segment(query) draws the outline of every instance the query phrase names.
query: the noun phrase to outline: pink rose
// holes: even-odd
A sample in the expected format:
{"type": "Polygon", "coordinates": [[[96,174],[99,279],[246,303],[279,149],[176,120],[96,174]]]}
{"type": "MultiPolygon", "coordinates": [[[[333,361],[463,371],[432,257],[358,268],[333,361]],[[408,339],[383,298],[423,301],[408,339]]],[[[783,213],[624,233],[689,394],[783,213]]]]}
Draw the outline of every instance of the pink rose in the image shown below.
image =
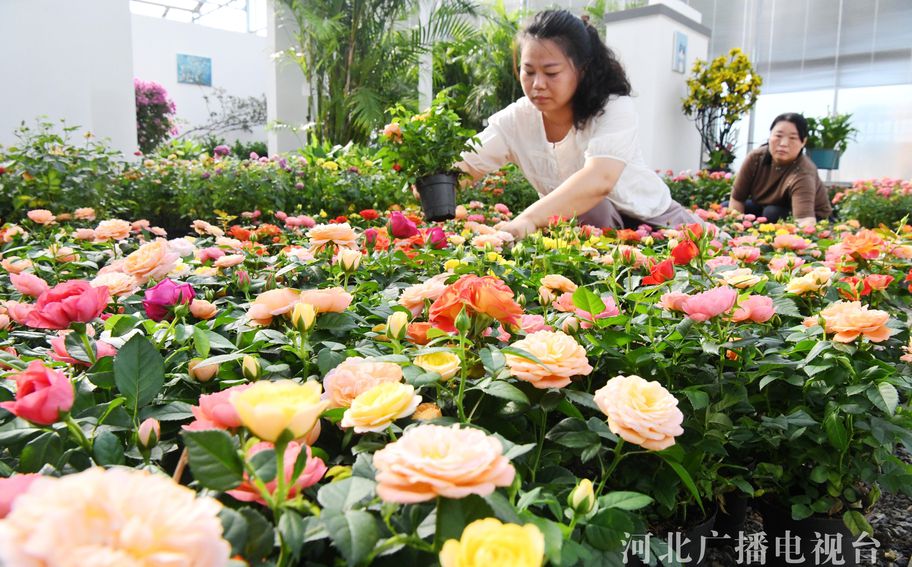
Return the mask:
{"type": "Polygon", "coordinates": [[[19,417],[40,425],[50,425],[58,421],[60,413],[68,412],[73,404],[75,395],[73,386],[62,372],[47,367],[39,360],[31,361],[26,370],[12,375],[17,384],[16,401],[0,403],[0,407],[19,417]]]}
{"type": "Polygon", "coordinates": [[[415,235],[419,232],[415,224],[400,212],[395,211],[391,213],[389,221],[390,233],[394,238],[408,238],[415,235]]]}
{"type": "Polygon", "coordinates": [[[662,296],[659,303],[662,308],[669,311],[676,311],[680,312],[683,311],[683,303],[692,296],[682,292],[669,292],[662,296]]]}
{"type": "Polygon", "coordinates": [[[197,258],[200,262],[205,262],[211,260],[215,260],[227,254],[220,248],[213,246],[197,250],[196,254],[197,258]]]}
{"type": "Polygon", "coordinates": [[[252,385],[245,384],[236,386],[220,392],[200,396],[198,406],[192,406],[191,411],[195,418],[190,424],[184,425],[183,429],[191,431],[214,429],[231,429],[240,427],[241,423],[240,417],[230,401],[231,396],[235,393],[244,391],[252,385]]]}
{"type": "Polygon", "coordinates": [[[689,317],[695,321],[700,322],[706,321],[716,316],[726,313],[732,309],[737,298],[738,294],[736,290],[727,286],[722,286],[692,296],[683,302],[682,306],[684,311],[689,317]]]}
{"type": "MultiPolygon", "coordinates": [[[[283,456],[284,473],[288,492],[287,497],[291,499],[298,495],[301,490],[317,483],[323,476],[327,469],[322,459],[313,457],[309,446],[293,441],[288,444],[283,456]],[[307,462],[302,472],[296,479],[292,478],[295,463],[303,447],[307,455],[307,462]]],[[[256,502],[265,506],[266,502],[262,498],[258,489],[250,483],[246,472],[241,486],[226,492],[237,500],[248,502],[256,502]]],[[[260,452],[275,447],[271,442],[261,442],[252,446],[247,453],[248,459],[260,452]]],[[[266,484],[266,488],[271,495],[275,495],[277,483],[275,479],[266,484]]]]}
{"type": "Polygon", "coordinates": [[[34,297],[38,297],[49,290],[50,288],[47,282],[41,278],[32,274],[23,272],[18,274],[10,273],[10,281],[15,289],[24,296],[34,297]]]}
{"type": "Polygon", "coordinates": [[[429,229],[426,234],[426,240],[434,249],[445,249],[448,245],[447,237],[443,229],[438,226],[436,226],[429,229]]]}
{"type": "Polygon", "coordinates": [[[549,331],[553,330],[551,326],[546,324],[544,317],[540,315],[535,315],[525,314],[520,317],[520,327],[524,333],[529,334],[539,331],[549,331]]]}
{"type": "Polygon", "coordinates": [[[749,320],[758,323],[763,323],[769,320],[775,314],[776,310],[772,298],[766,296],[756,295],[751,295],[739,303],[732,317],[732,321],[739,322],[749,320]]]}
{"type": "Polygon", "coordinates": [[[7,478],[0,478],[0,519],[6,517],[12,509],[14,501],[17,497],[27,491],[31,483],[43,475],[35,473],[29,474],[16,474],[7,478]]]}
{"type": "MultiPolygon", "coordinates": [[[[602,319],[616,316],[620,313],[612,296],[602,297],[605,308],[593,318],[593,314],[590,313],[578,308],[574,311],[580,322],[580,326],[584,329],[590,329],[593,325],[594,319],[602,319]]],[[[571,295],[571,302],[572,300],[572,293],[571,295]]]]}
{"type": "Polygon", "coordinates": [[[40,296],[25,321],[26,325],[34,328],[55,329],[67,329],[72,322],[79,322],[88,323],[97,318],[107,306],[109,295],[108,287],[92,287],[89,282],[82,280],[71,280],[55,286],[40,296]]]}
{"type": "Polygon", "coordinates": [[[317,313],[335,312],[340,313],[344,311],[352,302],[353,296],[340,287],[334,287],[332,288],[305,290],[301,291],[299,297],[298,301],[304,303],[308,303],[314,306],[317,313]]]}
{"type": "MultiPolygon", "coordinates": [[[[61,332],[58,336],[50,340],[52,351],[49,356],[56,361],[63,362],[73,365],[89,366],[88,362],[81,361],[71,357],[66,348],[66,332],[61,332]]],[[[104,341],[96,341],[96,358],[100,359],[104,357],[115,356],[117,352],[116,348],[104,341]]]]}
{"type": "Polygon", "coordinates": [[[195,292],[190,284],[177,284],[168,277],[151,288],[146,290],[143,305],[146,313],[149,318],[155,321],[160,321],[164,319],[168,316],[170,308],[178,304],[189,304],[195,296],[195,292]]]}

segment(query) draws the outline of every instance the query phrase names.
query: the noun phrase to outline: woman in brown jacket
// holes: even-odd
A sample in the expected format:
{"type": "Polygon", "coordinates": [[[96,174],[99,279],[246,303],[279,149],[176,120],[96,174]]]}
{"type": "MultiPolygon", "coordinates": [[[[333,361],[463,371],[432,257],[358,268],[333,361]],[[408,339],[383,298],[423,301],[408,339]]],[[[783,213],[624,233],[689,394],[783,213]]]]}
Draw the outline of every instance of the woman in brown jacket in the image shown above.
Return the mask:
{"type": "Polygon", "coordinates": [[[799,224],[812,223],[830,217],[832,210],[826,189],[819,178],[816,166],[803,152],[808,137],[808,126],[804,116],[796,113],[786,113],[776,117],[771,125],[769,142],[748,154],[735,180],[728,207],[738,211],[764,217],[770,222],[776,222],[792,215],[799,224]]]}

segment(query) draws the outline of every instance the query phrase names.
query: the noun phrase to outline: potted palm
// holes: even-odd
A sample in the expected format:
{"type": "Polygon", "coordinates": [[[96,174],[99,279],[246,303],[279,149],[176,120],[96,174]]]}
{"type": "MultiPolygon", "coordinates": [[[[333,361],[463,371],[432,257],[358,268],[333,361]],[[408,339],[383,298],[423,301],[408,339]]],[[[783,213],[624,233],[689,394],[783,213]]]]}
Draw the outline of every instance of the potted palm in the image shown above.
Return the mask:
{"type": "Polygon", "coordinates": [[[848,141],[854,139],[854,135],[858,130],[850,125],[851,114],[833,114],[817,118],[813,117],[807,117],[808,129],[807,150],[808,156],[819,169],[838,169],[840,157],[847,147],[848,141]]]}
{"type": "Polygon", "coordinates": [[[384,129],[381,135],[381,155],[386,165],[400,173],[407,184],[413,184],[419,193],[423,211],[428,221],[439,221],[455,218],[455,193],[459,172],[455,165],[460,159],[461,153],[469,149],[475,132],[462,127],[459,116],[449,107],[449,100],[445,91],[438,94],[430,108],[416,115],[401,105],[389,109],[392,120],[384,129]]]}

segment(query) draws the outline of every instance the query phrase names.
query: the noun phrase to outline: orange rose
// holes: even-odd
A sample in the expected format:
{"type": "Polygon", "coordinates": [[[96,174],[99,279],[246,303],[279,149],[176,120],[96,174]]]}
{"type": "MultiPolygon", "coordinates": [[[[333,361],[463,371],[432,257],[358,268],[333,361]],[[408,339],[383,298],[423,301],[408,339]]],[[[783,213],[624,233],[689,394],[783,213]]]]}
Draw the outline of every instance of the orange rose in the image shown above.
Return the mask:
{"type": "Polygon", "coordinates": [[[247,315],[251,322],[256,325],[267,326],[271,323],[274,316],[284,314],[290,312],[299,299],[300,294],[297,290],[286,288],[280,288],[268,291],[259,295],[249,309],[247,315]]]}
{"type": "Polygon", "coordinates": [[[842,247],[854,255],[868,260],[876,258],[881,252],[880,248],[884,243],[883,239],[873,231],[868,229],[863,229],[853,235],[848,235],[843,238],[842,247]]]}
{"type": "Polygon", "coordinates": [[[217,310],[216,306],[207,300],[197,299],[192,299],[189,309],[192,315],[198,319],[205,320],[211,319],[217,314],[217,310]]]}
{"type": "Polygon", "coordinates": [[[35,209],[27,212],[27,217],[37,224],[48,225],[54,222],[57,218],[51,211],[44,209],[35,209]]]}
{"type": "Polygon", "coordinates": [[[484,314],[505,324],[517,325],[523,309],[513,300],[513,292],[504,282],[493,276],[481,277],[469,274],[463,276],[447,288],[441,296],[431,305],[429,318],[432,324],[448,331],[455,330],[454,321],[464,306],[470,316],[484,314]]]}

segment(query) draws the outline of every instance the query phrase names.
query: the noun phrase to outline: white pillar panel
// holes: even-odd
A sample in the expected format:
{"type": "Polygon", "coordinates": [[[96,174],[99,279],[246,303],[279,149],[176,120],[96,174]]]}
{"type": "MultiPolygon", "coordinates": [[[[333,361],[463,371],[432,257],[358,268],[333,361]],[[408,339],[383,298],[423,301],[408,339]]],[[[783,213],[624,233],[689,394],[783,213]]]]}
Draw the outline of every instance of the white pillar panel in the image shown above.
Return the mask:
{"type": "MultiPolygon", "coordinates": [[[[302,71],[296,63],[285,57],[274,57],[268,72],[267,83],[267,117],[270,124],[288,125],[270,128],[268,132],[268,147],[271,155],[295,150],[306,143],[307,134],[303,131],[311,121],[311,115],[307,106],[309,87],[302,71]]],[[[296,39],[297,25],[284,6],[277,0],[269,0],[267,23],[267,36],[270,49],[273,55],[297,47],[298,43],[296,39]]]]}

